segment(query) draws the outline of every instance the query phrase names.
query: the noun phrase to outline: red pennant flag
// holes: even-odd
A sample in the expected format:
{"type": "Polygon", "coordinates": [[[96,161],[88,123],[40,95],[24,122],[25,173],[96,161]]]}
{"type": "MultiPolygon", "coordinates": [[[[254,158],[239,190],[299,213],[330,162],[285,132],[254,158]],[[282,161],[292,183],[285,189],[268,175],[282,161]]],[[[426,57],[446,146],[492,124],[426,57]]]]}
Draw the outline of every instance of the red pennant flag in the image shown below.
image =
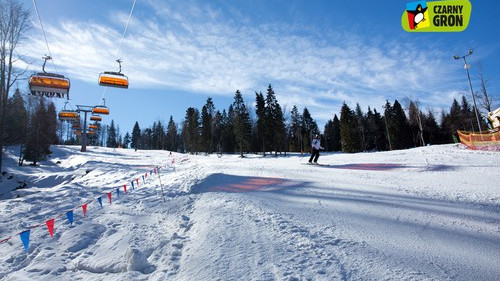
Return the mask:
{"type": "Polygon", "coordinates": [[[139,179],[137,177],[136,180],[137,186],[139,186],[139,179]]]}
{"type": "Polygon", "coordinates": [[[127,186],[125,183],[123,186],[124,189],[124,193],[127,193],[127,186]]]}
{"type": "Polygon", "coordinates": [[[145,177],[147,178],[148,173],[145,173],[145,177]]]}
{"type": "Polygon", "coordinates": [[[85,218],[87,210],[87,205],[89,204],[85,203],[87,204],[84,204],[81,206],[83,210],[83,217],[85,218]]]}
{"type": "Polygon", "coordinates": [[[54,223],[55,219],[51,219],[47,221],[46,220],[46,224],[48,228],[48,230],[52,238],[54,235],[54,223]]]}
{"type": "Polygon", "coordinates": [[[152,171],[154,171],[154,174],[156,174],[156,168],[152,171]]]}
{"type": "Polygon", "coordinates": [[[109,200],[110,206],[112,203],[112,194],[110,191],[107,195],[109,200]]]}

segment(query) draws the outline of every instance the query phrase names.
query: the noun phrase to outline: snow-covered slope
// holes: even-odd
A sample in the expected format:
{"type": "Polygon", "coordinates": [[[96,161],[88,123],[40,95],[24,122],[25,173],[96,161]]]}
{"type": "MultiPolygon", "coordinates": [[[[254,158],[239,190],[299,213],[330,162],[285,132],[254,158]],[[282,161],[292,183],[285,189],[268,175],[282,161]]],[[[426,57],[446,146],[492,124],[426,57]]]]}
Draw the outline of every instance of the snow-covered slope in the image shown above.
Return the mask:
{"type": "Polygon", "coordinates": [[[4,161],[8,174],[2,178],[0,206],[0,240],[13,236],[0,246],[0,279],[7,280],[340,280],[497,280],[500,275],[500,153],[471,151],[456,145],[444,145],[389,152],[348,154],[336,153],[321,155],[322,166],[302,165],[308,157],[295,154],[283,157],[249,155],[243,159],[233,155],[215,156],[172,154],[165,151],[139,151],[91,147],[87,153],[80,153],[78,147],[64,146],[53,147],[54,155],[39,167],[16,167],[15,150],[7,151],[4,161]],[[30,232],[30,247],[26,253],[18,233],[38,224],[30,232]],[[44,222],[55,217],[55,237],[50,235],[44,222]],[[31,188],[8,191],[24,180],[31,188]],[[150,172],[157,166],[163,166],[160,171],[163,193],[158,175],[150,172]],[[70,224],[65,215],[71,209],[74,213],[74,224],[70,224]],[[89,203],[85,219],[80,205],[89,203]],[[102,210],[97,201],[98,196],[104,201],[102,210]],[[107,195],[110,191],[113,198],[110,206],[107,195]],[[129,193],[124,194],[124,183],[129,193]]]}

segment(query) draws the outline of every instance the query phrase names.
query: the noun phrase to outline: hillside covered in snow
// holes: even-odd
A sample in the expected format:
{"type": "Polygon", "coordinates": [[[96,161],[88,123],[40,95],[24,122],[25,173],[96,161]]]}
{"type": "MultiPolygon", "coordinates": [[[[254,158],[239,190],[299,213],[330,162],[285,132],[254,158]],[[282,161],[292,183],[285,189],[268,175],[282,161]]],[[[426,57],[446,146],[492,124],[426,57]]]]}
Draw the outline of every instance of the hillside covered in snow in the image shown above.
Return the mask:
{"type": "Polygon", "coordinates": [[[4,159],[5,171],[0,184],[0,279],[5,280],[497,280],[500,275],[500,154],[496,152],[470,151],[458,145],[439,145],[396,151],[349,154],[340,153],[324,154],[320,157],[321,166],[305,165],[308,155],[269,156],[251,155],[241,158],[236,155],[189,155],[159,151],[140,151],[91,147],[82,154],[77,146],[52,146],[53,155],[38,167],[17,166],[16,148],[8,148],[4,159]],[[49,230],[53,221],[53,238],[49,230]]]}

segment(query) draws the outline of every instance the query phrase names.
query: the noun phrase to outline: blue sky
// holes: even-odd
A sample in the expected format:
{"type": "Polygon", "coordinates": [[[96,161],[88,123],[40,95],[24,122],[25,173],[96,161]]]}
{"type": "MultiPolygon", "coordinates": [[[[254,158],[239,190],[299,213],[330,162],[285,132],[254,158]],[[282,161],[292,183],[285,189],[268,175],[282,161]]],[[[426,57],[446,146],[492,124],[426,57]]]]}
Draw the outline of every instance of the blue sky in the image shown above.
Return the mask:
{"type": "MultiPolygon", "coordinates": [[[[345,100],[353,109],[358,102],[366,113],[368,105],[380,111],[387,98],[391,103],[397,98],[403,105],[406,98],[418,100],[423,111],[434,110],[437,116],[442,108],[449,109],[454,97],[459,98],[464,94],[471,100],[467,78],[462,62],[452,59],[455,54],[464,55],[470,47],[474,49],[474,54],[468,57],[472,66],[470,70],[474,90],[479,91],[480,65],[484,76],[488,81],[488,92],[496,97],[496,106],[500,106],[500,41],[497,12],[500,8],[499,1],[472,1],[472,17],[467,30],[459,33],[406,33],[401,26],[401,17],[408,1],[196,1],[164,1],[138,0],[120,51],[119,45],[134,0],[97,1],[55,0],[37,0],[37,4],[46,33],[54,63],[47,66],[47,70],[63,74],[71,79],[70,104],[98,105],[104,95],[111,114],[103,118],[104,124],[114,119],[123,132],[130,131],[137,120],[143,129],[157,120],[167,122],[171,114],[179,124],[183,119],[187,108],[191,106],[201,109],[207,98],[212,96],[217,110],[222,110],[232,103],[235,91],[239,89],[249,106],[254,106],[255,91],[265,92],[268,85],[272,84],[280,104],[289,112],[295,104],[301,110],[306,106],[321,128],[327,120],[339,113],[341,105],[345,100]],[[122,70],[129,78],[130,86],[128,90],[99,87],[96,80],[101,71],[117,70],[118,65],[113,61],[119,57],[123,60],[122,70]]],[[[20,62],[18,67],[27,67],[34,72],[40,70],[43,55],[48,53],[32,1],[22,0],[24,7],[32,11],[33,27],[18,50],[28,64],[20,62]]],[[[64,100],[54,100],[60,109],[64,104],[64,100]]],[[[27,90],[27,85],[19,84],[20,89],[27,90]]]]}

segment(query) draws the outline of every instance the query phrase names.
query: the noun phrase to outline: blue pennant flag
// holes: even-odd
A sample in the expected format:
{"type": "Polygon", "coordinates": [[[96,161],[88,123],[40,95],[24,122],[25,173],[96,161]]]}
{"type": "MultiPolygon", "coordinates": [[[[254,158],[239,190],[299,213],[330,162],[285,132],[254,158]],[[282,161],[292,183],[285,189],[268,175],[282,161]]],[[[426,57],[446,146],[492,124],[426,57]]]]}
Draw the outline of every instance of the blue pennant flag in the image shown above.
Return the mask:
{"type": "Polygon", "coordinates": [[[97,199],[101,207],[102,208],[103,208],[102,201],[101,197],[97,198],[97,199]]]}
{"type": "Polygon", "coordinates": [[[71,210],[72,211],[68,211],[66,214],[67,217],[71,225],[72,225],[74,220],[73,217],[73,211],[71,210]]]}
{"type": "Polygon", "coordinates": [[[119,198],[120,192],[118,187],[116,190],[117,196],[117,198],[119,198]]]}
{"type": "Polygon", "coordinates": [[[25,232],[20,233],[20,237],[22,241],[26,252],[28,252],[30,237],[30,230],[23,231],[25,232]]]}
{"type": "Polygon", "coordinates": [[[131,181],[131,184],[133,190],[134,188],[134,181],[131,181]]]}
{"type": "Polygon", "coordinates": [[[144,175],[142,176],[143,182],[144,183],[145,183],[145,179],[144,175]]]}

